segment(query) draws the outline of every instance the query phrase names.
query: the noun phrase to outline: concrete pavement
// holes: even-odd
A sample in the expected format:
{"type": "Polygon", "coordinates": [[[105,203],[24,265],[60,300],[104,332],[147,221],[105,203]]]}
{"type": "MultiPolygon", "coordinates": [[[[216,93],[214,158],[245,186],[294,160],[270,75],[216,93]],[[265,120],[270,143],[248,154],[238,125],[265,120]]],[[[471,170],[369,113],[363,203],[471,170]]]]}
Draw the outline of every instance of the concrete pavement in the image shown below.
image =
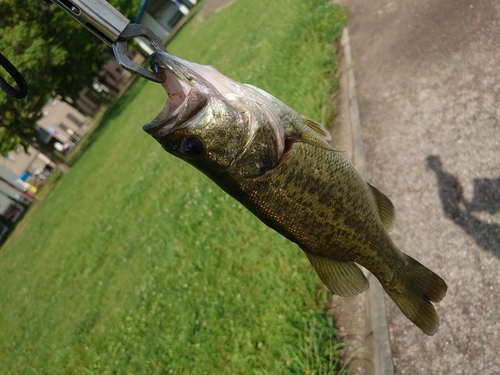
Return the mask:
{"type": "Polygon", "coordinates": [[[399,248],[432,269],[445,279],[449,286],[448,295],[436,306],[441,319],[441,329],[432,337],[425,336],[405,318],[391,300],[386,298],[391,346],[396,374],[500,374],[500,2],[493,0],[443,0],[439,1],[341,0],[351,14],[348,23],[370,181],[393,201],[397,212],[396,226],[391,234],[399,248]]]}

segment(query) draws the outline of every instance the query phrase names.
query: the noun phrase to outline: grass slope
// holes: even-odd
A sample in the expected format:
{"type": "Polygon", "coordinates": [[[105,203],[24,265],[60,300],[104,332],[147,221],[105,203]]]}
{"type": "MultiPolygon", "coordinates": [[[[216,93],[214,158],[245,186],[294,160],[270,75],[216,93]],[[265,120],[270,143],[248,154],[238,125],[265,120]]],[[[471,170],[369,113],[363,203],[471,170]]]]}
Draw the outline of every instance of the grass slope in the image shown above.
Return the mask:
{"type": "MultiPolygon", "coordinates": [[[[119,373],[128,374],[268,374],[273,373],[310,374],[337,373],[339,346],[329,316],[322,311],[326,296],[316,275],[299,249],[265,226],[193,168],[166,154],[140,127],[152,119],[164,104],[166,97],[161,86],[140,79],[108,113],[94,140],[70,172],[34,213],[26,229],[0,249],[0,373],[85,374],[119,373]]],[[[317,119],[332,117],[327,102],[334,88],[332,81],[335,64],[330,40],[337,36],[346,16],[339,6],[325,6],[322,0],[305,1],[299,0],[259,1],[239,0],[225,10],[201,21],[195,17],[168,46],[171,52],[200,63],[210,63],[229,76],[264,88],[305,114],[317,119]]]]}

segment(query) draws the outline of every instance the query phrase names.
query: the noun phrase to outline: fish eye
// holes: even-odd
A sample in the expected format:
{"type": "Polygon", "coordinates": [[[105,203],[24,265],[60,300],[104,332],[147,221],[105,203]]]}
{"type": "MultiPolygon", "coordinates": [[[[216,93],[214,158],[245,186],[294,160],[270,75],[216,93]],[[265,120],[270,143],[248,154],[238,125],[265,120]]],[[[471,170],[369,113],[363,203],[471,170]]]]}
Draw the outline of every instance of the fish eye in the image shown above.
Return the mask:
{"type": "Polygon", "coordinates": [[[190,137],[184,139],[181,144],[181,151],[186,154],[192,156],[198,156],[202,154],[204,152],[205,148],[203,142],[198,138],[194,137],[190,137]]]}

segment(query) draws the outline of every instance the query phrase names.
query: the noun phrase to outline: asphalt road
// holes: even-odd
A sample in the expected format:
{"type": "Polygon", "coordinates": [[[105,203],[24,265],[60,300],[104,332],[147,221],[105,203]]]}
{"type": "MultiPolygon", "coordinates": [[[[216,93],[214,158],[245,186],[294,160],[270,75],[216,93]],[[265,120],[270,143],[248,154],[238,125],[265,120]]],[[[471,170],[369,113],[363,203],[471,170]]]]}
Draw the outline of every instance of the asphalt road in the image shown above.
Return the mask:
{"type": "Polygon", "coordinates": [[[447,281],[449,288],[447,296],[436,306],[441,320],[440,330],[432,337],[425,336],[405,318],[390,299],[386,299],[395,374],[500,374],[500,2],[496,0],[399,0],[340,0],[350,10],[349,29],[370,181],[393,201],[397,212],[396,226],[391,234],[399,248],[433,270],[447,281]]]}

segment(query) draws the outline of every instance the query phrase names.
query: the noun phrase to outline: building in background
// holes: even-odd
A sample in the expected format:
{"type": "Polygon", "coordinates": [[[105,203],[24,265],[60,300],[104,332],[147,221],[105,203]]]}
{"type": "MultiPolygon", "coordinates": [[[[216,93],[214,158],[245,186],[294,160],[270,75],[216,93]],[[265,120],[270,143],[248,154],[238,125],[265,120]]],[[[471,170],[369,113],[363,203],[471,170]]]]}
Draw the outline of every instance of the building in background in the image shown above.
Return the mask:
{"type": "Polygon", "coordinates": [[[62,153],[66,153],[76,145],[87,132],[90,120],[80,112],[67,103],[61,100],[53,99],[44,107],[42,111],[43,115],[37,123],[37,127],[39,134],[39,138],[41,142],[52,145],[57,150],[62,153]]]}
{"type": "Polygon", "coordinates": [[[23,195],[23,192],[29,196],[33,196],[37,191],[41,187],[56,168],[56,164],[42,153],[30,145],[27,154],[21,146],[15,151],[11,151],[5,156],[0,156],[0,192],[21,203],[28,204],[30,199],[23,195]]]}
{"type": "Polygon", "coordinates": [[[9,231],[22,216],[25,210],[25,207],[14,201],[4,194],[0,194],[0,244],[3,243],[9,231]]]}
{"type": "MultiPolygon", "coordinates": [[[[22,216],[28,206],[33,200],[32,196],[36,191],[39,186],[45,182],[45,180],[36,179],[23,181],[21,178],[24,171],[20,176],[18,172],[28,170],[36,165],[42,166],[47,159],[40,158],[36,153],[32,156],[27,155],[23,151],[18,153],[12,152],[6,157],[0,157],[0,244],[3,242],[9,232],[15,225],[22,216]],[[13,166],[13,171],[8,168],[13,166]],[[11,153],[19,157],[14,157],[11,153]]],[[[50,167],[52,170],[52,163],[50,167]]]]}
{"type": "MultiPolygon", "coordinates": [[[[191,8],[197,3],[197,0],[143,0],[140,6],[135,22],[145,25],[149,28],[157,35],[160,40],[165,40],[171,32],[174,27],[178,24],[181,19],[189,13],[191,8]]],[[[148,55],[154,52],[148,42],[137,37],[136,40],[140,46],[148,55]]]]}
{"type": "MultiPolygon", "coordinates": [[[[106,60],[98,74],[92,83],[92,88],[88,87],[84,88],[80,93],[78,98],[75,103],[76,108],[87,115],[92,117],[96,115],[104,103],[117,97],[122,89],[132,76],[130,72],[120,66],[114,57],[106,60]]],[[[127,51],[127,55],[131,60],[139,65],[143,63],[144,57],[139,53],[131,51],[127,51]]]]}

